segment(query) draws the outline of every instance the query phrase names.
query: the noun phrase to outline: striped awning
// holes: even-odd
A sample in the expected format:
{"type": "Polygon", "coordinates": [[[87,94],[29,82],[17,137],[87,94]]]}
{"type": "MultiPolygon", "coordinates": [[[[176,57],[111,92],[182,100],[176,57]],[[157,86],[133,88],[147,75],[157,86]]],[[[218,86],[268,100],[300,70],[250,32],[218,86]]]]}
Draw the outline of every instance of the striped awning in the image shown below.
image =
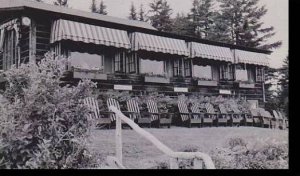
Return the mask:
{"type": "Polygon", "coordinates": [[[241,63],[252,64],[256,65],[269,66],[269,57],[268,59],[267,54],[253,52],[240,50],[235,50],[236,63],[241,63]]]}
{"type": "Polygon", "coordinates": [[[91,43],[99,45],[111,46],[119,48],[124,48],[128,49],[131,47],[129,38],[126,31],[102,27],[88,24],[80,23],[78,22],[61,19],[54,21],[51,31],[51,36],[50,43],[53,43],[57,41],[66,40],[78,41],[87,43],[91,43]]]}
{"type": "Polygon", "coordinates": [[[132,50],[136,51],[139,50],[143,50],[157,52],[172,54],[180,55],[189,56],[189,52],[187,48],[187,46],[184,40],[177,39],[160,36],[156,36],[154,35],[136,32],[132,33],[130,36],[132,46],[132,50]]]}
{"type": "Polygon", "coordinates": [[[234,58],[230,48],[205,44],[193,42],[189,42],[189,48],[191,52],[191,58],[201,57],[202,58],[217,60],[229,62],[234,62],[234,58]]]}

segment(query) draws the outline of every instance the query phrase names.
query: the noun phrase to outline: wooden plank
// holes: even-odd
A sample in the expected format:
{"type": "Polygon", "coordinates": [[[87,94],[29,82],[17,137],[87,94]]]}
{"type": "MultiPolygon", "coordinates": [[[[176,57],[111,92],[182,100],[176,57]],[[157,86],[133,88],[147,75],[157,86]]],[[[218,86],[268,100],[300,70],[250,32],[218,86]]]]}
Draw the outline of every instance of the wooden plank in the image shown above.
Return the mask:
{"type": "Polygon", "coordinates": [[[30,61],[35,62],[36,60],[35,56],[36,54],[36,22],[33,20],[31,20],[30,30],[29,37],[29,61],[32,62],[30,61]]]}
{"type": "Polygon", "coordinates": [[[116,135],[115,133],[116,137],[115,141],[116,143],[116,156],[118,160],[121,164],[122,165],[123,165],[122,162],[123,164],[122,159],[122,129],[121,118],[117,116],[116,119],[116,135]]]}

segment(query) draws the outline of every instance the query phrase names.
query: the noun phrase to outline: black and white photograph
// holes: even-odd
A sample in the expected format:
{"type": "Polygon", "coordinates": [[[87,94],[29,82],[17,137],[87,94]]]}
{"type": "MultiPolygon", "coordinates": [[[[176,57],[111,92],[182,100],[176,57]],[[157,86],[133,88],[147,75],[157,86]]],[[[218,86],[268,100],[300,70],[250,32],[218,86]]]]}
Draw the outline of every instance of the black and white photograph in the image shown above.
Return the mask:
{"type": "Polygon", "coordinates": [[[36,0],[0,0],[0,169],[90,169],[104,170],[117,169],[141,169],[160,170],[164,169],[229,170],[289,170],[289,26],[288,21],[289,5],[288,0],[36,0]]]}

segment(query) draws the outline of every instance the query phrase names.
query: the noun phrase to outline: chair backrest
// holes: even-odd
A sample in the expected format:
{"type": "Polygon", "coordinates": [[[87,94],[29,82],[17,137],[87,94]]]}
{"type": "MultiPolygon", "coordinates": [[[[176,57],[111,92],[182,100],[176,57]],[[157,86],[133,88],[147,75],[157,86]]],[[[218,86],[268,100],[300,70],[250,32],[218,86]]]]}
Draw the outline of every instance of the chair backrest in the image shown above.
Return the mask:
{"type": "Polygon", "coordinates": [[[281,119],[281,118],[275,110],[272,111],[275,118],[276,119],[281,119]]]}
{"type": "Polygon", "coordinates": [[[258,109],[250,109],[250,111],[251,115],[255,117],[260,116],[259,111],[258,109]]]}
{"type": "MultiPolygon", "coordinates": [[[[112,98],[108,98],[107,101],[107,107],[114,106],[119,110],[120,110],[120,106],[118,101],[112,98]]],[[[111,115],[111,120],[114,121],[116,120],[116,115],[114,114],[111,115]]]]}
{"type": "Polygon", "coordinates": [[[237,106],[233,105],[234,106],[230,106],[232,110],[235,114],[240,114],[241,112],[238,108],[237,106]]]}
{"type": "Polygon", "coordinates": [[[207,113],[215,113],[215,111],[212,105],[213,104],[207,103],[206,102],[205,106],[207,113]]]}
{"type": "Polygon", "coordinates": [[[91,97],[88,97],[83,100],[83,101],[86,106],[88,106],[93,113],[94,114],[91,114],[89,115],[90,119],[94,119],[95,117],[95,119],[100,118],[100,112],[98,104],[98,102],[95,98],[91,97]]]}
{"type": "Polygon", "coordinates": [[[191,107],[191,109],[192,113],[196,113],[199,115],[194,114],[193,117],[195,119],[196,119],[200,118],[199,114],[201,113],[200,108],[200,107],[199,103],[193,103],[191,107]]]}
{"type": "Polygon", "coordinates": [[[225,104],[219,104],[219,109],[222,114],[227,114],[228,113],[224,105],[225,104]]]}
{"type": "Polygon", "coordinates": [[[270,114],[271,113],[262,108],[257,108],[259,110],[259,114],[263,117],[272,118],[274,117],[270,114]]]}
{"type": "Polygon", "coordinates": [[[184,113],[189,113],[189,111],[187,105],[183,100],[179,100],[178,103],[178,107],[182,121],[185,121],[189,119],[189,115],[187,114],[181,114],[184,113]]]}
{"type": "Polygon", "coordinates": [[[279,110],[278,113],[279,117],[281,117],[281,119],[287,119],[279,110]]]}
{"type": "MultiPolygon", "coordinates": [[[[147,101],[147,108],[149,113],[159,113],[158,109],[157,104],[153,99],[151,99],[147,101]]],[[[151,116],[151,120],[154,121],[154,120],[158,120],[159,116],[155,114],[152,114],[151,116]]]]}
{"type": "MultiPolygon", "coordinates": [[[[128,99],[130,100],[127,100],[126,105],[127,103],[127,110],[131,112],[136,112],[134,113],[140,114],[139,106],[136,100],[132,99],[128,99]]],[[[138,118],[136,116],[133,117],[138,118]]]]}

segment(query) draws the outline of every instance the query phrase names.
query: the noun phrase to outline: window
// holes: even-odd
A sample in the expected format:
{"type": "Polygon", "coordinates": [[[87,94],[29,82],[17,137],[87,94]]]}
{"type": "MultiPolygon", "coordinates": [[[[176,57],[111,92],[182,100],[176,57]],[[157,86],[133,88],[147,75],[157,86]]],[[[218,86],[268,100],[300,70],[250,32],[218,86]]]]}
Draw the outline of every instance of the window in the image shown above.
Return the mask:
{"type": "Polygon", "coordinates": [[[17,45],[16,43],[17,37],[16,33],[14,29],[10,29],[12,30],[6,30],[5,32],[1,32],[2,34],[3,40],[1,46],[2,44],[2,47],[0,53],[0,70],[6,70],[11,68],[11,66],[16,64],[17,67],[18,65],[17,45]]]}
{"type": "Polygon", "coordinates": [[[220,68],[221,79],[226,80],[233,80],[234,78],[233,65],[221,65],[220,68]]]}
{"type": "Polygon", "coordinates": [[[182,76],[182,60],[180,59],[176,59],[178,60],[174,60],[173,63],[173,75],[174,77],[181,76],[182,76]]]}
{"type": "Polygon", "coordinates": [[[185,60],[184,63],[184,70],[185,72],[184,73],[186,77],[190,77],[191,75],[191,61],[189,60],[185,60]]]}
{"type": "Polygon", "coordinates": [[[68,55],[69,55],[70,59],[70,62],[71,66],[78,68],[93,70],[99,70],[103,71],[104,67],[104,57],[105,56],[96,54],[82,53],[78,52],[70,51],[68,55]]]}
{"type": "Polygon", "coordinates": [[[220,74],[221,79],[226,80],[230,79],[229,78],[229,70],[227,65],[222,65],[220,66],[220,70],[221,76],[220,74]]]}
{"type": "Polygon", "coordinates": [[[123,65],[123,64],[125,57],[125,53],[121,52],[117,54],[116,55],[114,61],[114,71],[117,73],[123,73],[125,71],[123,65]]]}
{"type": "Polygon", "coordinates": [[[257,67],[256,70],[256,82],[263,82],[264,80],[264,69],[261,67],[257,67]]]}
{"type": "Polygon", "coordinates": [[[243,64],[238,64],[237,66],[236,64],[235,79],[238,81],[248,81],[248,74],[246,68],[245,70],[245,65],[243,64]]]}
{"type": "Polygon", "coordinates": [[[156,75],[165,75],[166,66],[165,65],[165,61],[161,61],[145,59],[140,59],[140,72],[143,73],[151,74],[156,75]]]}
{"type": "Polygon", "coordinates": [[[210,80],[212,79],[212,67],[208,65],[207,66],[197,65],[192,66],[194,67],[194,74],[193,76],[198,78],[202,78],[210,80]]]}
{"type": "Polygon", "coordinates": [[[131,73],[135,73],[136,69],[135,65],[136,66],[135,62],[136,60],[136,54],[132,54],[129,58],[128,56],[127,69],[128,67],[128,72],[131,73]]]}

